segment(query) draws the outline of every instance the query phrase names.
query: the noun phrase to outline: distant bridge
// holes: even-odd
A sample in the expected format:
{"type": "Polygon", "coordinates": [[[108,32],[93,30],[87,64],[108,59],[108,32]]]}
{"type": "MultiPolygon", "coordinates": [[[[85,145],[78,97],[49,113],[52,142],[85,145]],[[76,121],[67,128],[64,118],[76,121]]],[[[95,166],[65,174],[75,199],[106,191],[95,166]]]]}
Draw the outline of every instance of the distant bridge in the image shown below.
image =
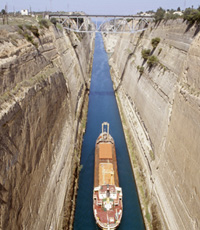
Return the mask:
{"type": "Polygon", "coordinates": [[[95,32],[112,33],[134,33],[139,32],[145,30],[149,22],[153,20],[153,16],[149,16],[129,15],[95,15],[67,14],[59,14],[51,13],[53,14],[49,14],[49,18],[57,18],[62,25],[65,30],[81,33],[91,33],[95,32]],[[93,25],[91,22],[92,19],[93,25]]]}

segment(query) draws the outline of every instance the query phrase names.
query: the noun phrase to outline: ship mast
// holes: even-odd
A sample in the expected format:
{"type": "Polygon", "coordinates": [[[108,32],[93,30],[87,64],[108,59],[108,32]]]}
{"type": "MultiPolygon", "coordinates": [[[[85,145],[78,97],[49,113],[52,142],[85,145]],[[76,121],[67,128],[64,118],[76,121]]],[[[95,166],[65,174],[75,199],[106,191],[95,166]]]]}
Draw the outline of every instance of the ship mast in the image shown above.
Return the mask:
{"type": "Polygon", "coordinates": [[[107,139],[109,136],[109,123],[107,122],[103,122],[102,125],[102,133],[106,133],[107,139]]]}

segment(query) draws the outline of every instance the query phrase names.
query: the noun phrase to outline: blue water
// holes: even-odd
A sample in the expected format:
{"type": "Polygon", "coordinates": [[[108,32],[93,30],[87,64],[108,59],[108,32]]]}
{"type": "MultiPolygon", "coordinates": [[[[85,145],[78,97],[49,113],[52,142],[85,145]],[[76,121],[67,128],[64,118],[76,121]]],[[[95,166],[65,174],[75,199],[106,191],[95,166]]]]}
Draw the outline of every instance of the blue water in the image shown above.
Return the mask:
{"type": "Polygon", "coordinates": [[[110,133],[113,137],[115,141],[116,152],[117,156],[119,179],[120,187],[122,187],[123,197],[123,215],[121,223],[118,229],[121,230],[143,230],[145,229],[142,216],[135,184],[131,166],[126,144],[118,109],[113,89],[113,87],[110,75],[107,55],[105,51],[101,34],[96,34],[95,47],[92,73],[91,86],[89,98],[88,119],[82,147],[81,165],[84,165],[80,173],[78,194],[77,198],[74,225],[74,230],[92,230],[99,229],[96,224],[93,214],[93,190],[94,160],[95,142],[98,136],[101,132],[101,126],[102,122],[106,121],[110,123],[110,133]]]}

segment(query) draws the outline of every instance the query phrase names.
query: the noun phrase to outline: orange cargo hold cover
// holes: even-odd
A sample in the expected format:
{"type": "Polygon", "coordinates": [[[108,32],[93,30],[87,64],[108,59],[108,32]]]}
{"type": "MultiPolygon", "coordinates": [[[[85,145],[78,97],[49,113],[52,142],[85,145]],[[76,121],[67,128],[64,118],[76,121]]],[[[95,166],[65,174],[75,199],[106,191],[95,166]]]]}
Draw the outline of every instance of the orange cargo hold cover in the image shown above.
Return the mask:
{"type": "Polygon", "coordinates": [[[99,146],[99,158],[102,159],[112,159],[112,144],[108,143],[100,143],[99,146]]]}

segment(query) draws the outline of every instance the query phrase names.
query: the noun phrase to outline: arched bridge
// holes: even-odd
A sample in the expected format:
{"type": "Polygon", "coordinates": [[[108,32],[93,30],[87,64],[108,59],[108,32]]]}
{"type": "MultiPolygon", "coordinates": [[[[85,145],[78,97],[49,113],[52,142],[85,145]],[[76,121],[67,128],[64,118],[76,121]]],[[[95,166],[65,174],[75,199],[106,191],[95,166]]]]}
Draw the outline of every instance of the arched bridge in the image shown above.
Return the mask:
{"type": "Polygon", "coordinates": [[[49,14],[49,18],[56,18],[63,26],[65,30],[81,33],[103,32],[104,33],[132,33],[139,32],[145,30],[149,22],[153,20],[153,16],[149,16],[129,15],[99,15],[65,14],[59,14],[51,13],[53,14],[49,14]]]}

